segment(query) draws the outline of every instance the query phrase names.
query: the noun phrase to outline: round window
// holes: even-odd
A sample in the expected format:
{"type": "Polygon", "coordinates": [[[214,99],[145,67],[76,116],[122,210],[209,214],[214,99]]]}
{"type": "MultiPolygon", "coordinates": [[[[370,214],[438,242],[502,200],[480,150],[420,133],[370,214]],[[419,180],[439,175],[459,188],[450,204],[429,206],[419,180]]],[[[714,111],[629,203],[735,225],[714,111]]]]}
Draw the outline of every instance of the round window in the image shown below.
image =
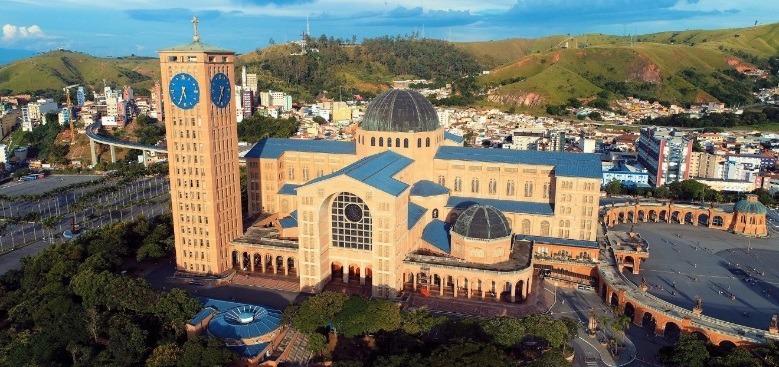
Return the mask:
{"type": "Polygon", "coordinates": [[[345,216],[349,221],[354,222],[359,222],[363,217],[363,213],[362,209],[359,205],[353,204],[349,204],[344,208],[345,216]]]}

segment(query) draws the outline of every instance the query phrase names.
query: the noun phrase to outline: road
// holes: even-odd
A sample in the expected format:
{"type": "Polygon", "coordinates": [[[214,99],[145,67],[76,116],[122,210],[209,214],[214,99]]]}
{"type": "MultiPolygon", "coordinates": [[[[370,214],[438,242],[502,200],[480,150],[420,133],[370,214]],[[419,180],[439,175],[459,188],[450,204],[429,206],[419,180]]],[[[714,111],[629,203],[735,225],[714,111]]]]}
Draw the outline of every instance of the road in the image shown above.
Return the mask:
{"type": "Polygon", "coordinates": [[[22,182],[23,181],[12,181],[0,186],[0,195],[12,196],[27,195],[35,195],[40,194],[62,187],[78,183],[88,182],[97,180],[103,177],[98,175],[51,175],[39,180],[22,182]]]}

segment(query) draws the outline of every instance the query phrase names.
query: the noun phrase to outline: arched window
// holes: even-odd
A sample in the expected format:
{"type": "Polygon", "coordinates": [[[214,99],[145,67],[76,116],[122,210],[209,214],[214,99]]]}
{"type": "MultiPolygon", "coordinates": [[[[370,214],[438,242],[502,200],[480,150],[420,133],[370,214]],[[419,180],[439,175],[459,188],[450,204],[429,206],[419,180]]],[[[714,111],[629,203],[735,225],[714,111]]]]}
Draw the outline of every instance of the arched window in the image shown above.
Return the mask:
{"type": "Polygon", "coordinates": [[[418,138],[418,142],[417,147],[420,148],[422,147],[422,142],[421,138],[418,138]]]}
{"type": "Polygon", "coordinates": [[[430,137],[426,138],[426,147],[430,147],[430,138],[428,138],[430,137]]]}
{"type": "Polygon", "coordinates": [[[522,234],[530,234],[530,228],[531,224],[529,220],[528,219],[524,219],[522,222],[522,234]]]}
{"type": "Polygon", "coordinates": [[[461,192],[462,188],[462,180],[460,177],[456,177],[454,183],[454,191],[457,192],[461,192]]]}
{"type": "Polygon", "coordinates": [[[506,195],[509,196],[514,196],[515,194],[515,184],[513,180],[509,180],[508,182],[507,180],[506,195]]]}
{"type": "Polygon", "coordinates": [[[379,140],[379,147],[383,147],[383,137],[380,137],[379,140]]]}
{"type": "Polygon", "coordinates": [[[409,143],[408,138],[404,138],[404,142],[403,146],[404,148],[408,148],[409,147],[409,143]]]}
{"type": "Polygon", "coordinates": [[[543,198],[548,198],[550,194],[550,189],[549,191],[550,186],[549,183],[544,183],[543,190],[543,198]]]}
{"type": "Polygon", "coordinates": [[[371,137],[371,146],[375,146],[376,141],[375,137],[371,137]]]}
{"type": "Polygon", "coordinates": [[[392,139],[393,138],[389,137],[387,139],[387,147],[392,147],[392,139]]]}
{"type": "Polygon", "coordinates": [[[400,138],[396,138],[395,142],[395,146],[398,147],[400,147],[400,138]]]}
{"type": "Polygon", "coordinates": [[[479,191],[479,181],[477,178],[473,178],[472,180],[471,191],[473,193],[478,193],[479,191]]]}
{"type": "Polygon", "coordinates": [[[550,225],[548,221],[545,220],[541,222],[541,236],[545,236],[546,237],[550,236],[550,225]]]}
{"type": "Polygon", "coordinates": [[[525,189],[524,196],[527,197],[531,197],[533,194],[533,185],[532,181],[526,181],[525,184],[525,189]]]}
{"type": "Polygon", "coordinates": [[[432,217],[433,219],[437,219],[439,215],[439,213],[438,209],[433,209],[432,213],[432,217]]]}
{"type": "Polygon", "coordinates": [[[446,186],[445,177],[446,176],[440,175],[438,177],[438,184],[442,186],[446,186]]]}
{"type": "Polygon", "coordinates": [[[332,219],[332,242],[333,246],[355,249],[366,250],[371,250],[372,244],[372,217],[369,209],[367,205],[362,199],[351,193],[343,192],[337,195],[333,202],[331,211],[332,219]]]}

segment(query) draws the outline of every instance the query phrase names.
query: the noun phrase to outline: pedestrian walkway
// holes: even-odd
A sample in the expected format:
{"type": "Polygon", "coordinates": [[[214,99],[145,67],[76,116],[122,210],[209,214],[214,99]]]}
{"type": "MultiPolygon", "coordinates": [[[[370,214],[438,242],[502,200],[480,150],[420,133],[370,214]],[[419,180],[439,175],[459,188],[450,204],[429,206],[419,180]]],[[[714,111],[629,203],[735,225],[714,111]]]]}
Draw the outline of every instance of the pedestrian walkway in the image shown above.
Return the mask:
{"type": "Polygon", "coordinates": [[[230,280],[231,284],[245,285],[247,286],[295,292],[295,291],[299,291],[299,287],[298,280],[283,276],[263,275],[255,275],[251,276],[243,274],[235,274],[230,280]]]}

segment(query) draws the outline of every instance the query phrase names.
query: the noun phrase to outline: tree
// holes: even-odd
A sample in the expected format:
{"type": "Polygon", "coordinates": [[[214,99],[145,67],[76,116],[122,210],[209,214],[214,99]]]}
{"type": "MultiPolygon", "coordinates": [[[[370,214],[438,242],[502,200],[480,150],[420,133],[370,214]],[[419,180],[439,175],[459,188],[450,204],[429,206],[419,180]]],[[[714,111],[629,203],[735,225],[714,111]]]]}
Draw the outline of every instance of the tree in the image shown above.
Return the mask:
{"type": "Polygon", "coordinates": [[[512,347],[524,338],[527,333],[525,329],[524,324],[521,319],[510,317],[499,317],[488,320],[483,326],[484,330],[491,338],[493,343],[505,348],[512,347]]]}
{"type": "Polygon", "coordinates": [[[556,350],[550,350],[545,352],[538,358],[531,362],[527,367],[553,367],[570,366],[572,363],[565,359],[565,356],[560,352],[556,350]]]}
{"type": "Polygon", "coordinates": [[[313,118],[313,122],[320,124],[320,125],[326,123],[327,121],[326,119],[321,116],[318,115],[313,118]]]}
{"type": "Polygon", "coordinates": [[[342,310],[349,296],[336,292],[326,291],[309,298],[301,304],[298,314],[293,323],[296,328],[306,333],[310,333],[325,327],[333,320],[334,316],[342,310]]]}
{"type": "Polygon", "coordinates": [[[182,348],[181,355],[178,361],[178,366],[183,367],[201,367],[224,366],[228,366],[236,357],[221,341],[215,338],[206,338],[199,336],[185,342],[182,348]]]}
{"type": "Polygon", "coordinates": [[[774,198],[768,190],[762,188],[758,188],[751,192],[754,194],[758,196],[758,201],[767,206],[771,206],[775,204],[774,198]]]}
{"type": "Polygon", "coordinates": [[[401,315],[401,329],[407,333],[413,335],[419,335],[427,332],[444,321],[444,317],[434,317],[424,308],[415,309],[404,311],[401,315]]]}
{"type": "Polygon", "coordinates": [[[669,363],[677,366],[692,367],[706,367],[710,356],[704,341],[700,340],[694,334],[683,334],[680,338],[676,345],[668,352],[659,354],[660,360],[665,363],[669,363]]]}
{"type": "Polygon", "coordinates": [[[487,344],[474,341],[459,339],[447,345],[442,345],[435,349],[427,359],[427,366],[434,367],[467,366],[494,367],[500,367],[508,365],[505,360],[504,353],[491,344],[487,344]]]}
{"type": "Polygon", "coordinates": [[[598,121],[602,121],[604,120],[600,112],[595,111],[588,113],[588,117],[592,120],[598,121]]]}
{"type": "Polygon", "coordinates": [[[168,343],[160,345],[153,350],[152,353],[146,361],[146,367],[176,367],[182,352],[178,345],[175,343],[168,343]]]}
{"type": "Polygon", "coordinates": [[[607,183],[605,187],[605,191],[609,196],[613,196],[618,195],[622,193],[623,187],[622,183],[616,179],[611,179],[613,180],[608,183],[607,183]]]}
{"type": "Polygon", "coordinates": [[[655,197],[659,199],[664,199],[669,198],[671,194],[670,191],[666,185],[664,185],[656,188],[655,193],[655,197]]]}
{"type": "Polygon", "coordinates": [[[762,366],[759,360],[753,357],[751,353],[747,349],[741,348],[735,348],[725,355],[712,358],[709,362],[709,365],[713,367],[758,367],[762,366]]]}
{"type": "Polygon", "coordinates": [[[147,342],[148,332],[137,325],[125,315],[113,317],[109,323],[108,338],[108,344],[106,350],[111,357],[114,365],[127,366],[134,366],[139,364],[144,361],[147,350],[147,342]]]}
{"type": "Polygon", "coordinates": [[[179,288],[174,288],[169,292],[163,292],[157,297],[157,301],[153,307],[153,312],[162,320],[167,324],[165,325],[177,333],[181,334],[186,330],[185,325],[202,307],[199,301],[191,297],[183,290],[179,288]]]}

